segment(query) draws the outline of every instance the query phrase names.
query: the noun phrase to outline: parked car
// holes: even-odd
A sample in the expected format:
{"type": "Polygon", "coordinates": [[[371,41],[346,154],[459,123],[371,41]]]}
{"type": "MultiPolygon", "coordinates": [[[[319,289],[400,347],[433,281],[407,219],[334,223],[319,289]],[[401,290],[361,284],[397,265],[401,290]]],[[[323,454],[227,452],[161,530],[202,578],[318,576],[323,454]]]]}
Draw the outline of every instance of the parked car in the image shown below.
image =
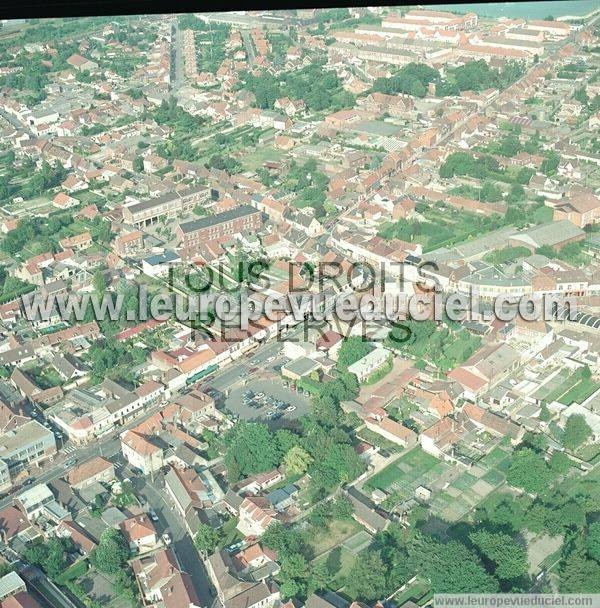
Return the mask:
{"type": "Polygon", "coordinates": [[[171,543],[171,538],[168,533],[165,532],[162,536],[163,543],[167,546],[169,546],[171,543]]]}
{"type": "Polygon", "coordinates": [[[159,520],[159,519],[156,513],[153,509],[150,509],[148,513],[149,516],[152,522],[158,522],[159,520]]]}

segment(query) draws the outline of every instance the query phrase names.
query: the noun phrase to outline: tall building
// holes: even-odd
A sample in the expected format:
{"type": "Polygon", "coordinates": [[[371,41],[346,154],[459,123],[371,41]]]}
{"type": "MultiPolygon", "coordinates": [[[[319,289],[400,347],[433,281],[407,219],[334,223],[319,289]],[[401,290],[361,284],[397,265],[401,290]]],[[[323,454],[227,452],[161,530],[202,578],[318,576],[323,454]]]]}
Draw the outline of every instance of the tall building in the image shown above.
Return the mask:
{"type": "Polygon", "coordinates": [[[209,199],[210,190],[204,186],[195,186],[188,189],[139,202],[134,202],[123,207],[123,219],[125,223],[141,228],[157,223],[162,218],[174,218],[181,213],[187,213],[193,210],[196,205],[209,199]]]}
{"type": "Polygon", "coordinates": [[[20,471],[40,462],[53,455],[57,452],[54,434],[38,422],[32,420],[15,429],[8,431],[0,436],[0,488],[6,483],[6,473],[10,474],[10,478],[20,471]]]}

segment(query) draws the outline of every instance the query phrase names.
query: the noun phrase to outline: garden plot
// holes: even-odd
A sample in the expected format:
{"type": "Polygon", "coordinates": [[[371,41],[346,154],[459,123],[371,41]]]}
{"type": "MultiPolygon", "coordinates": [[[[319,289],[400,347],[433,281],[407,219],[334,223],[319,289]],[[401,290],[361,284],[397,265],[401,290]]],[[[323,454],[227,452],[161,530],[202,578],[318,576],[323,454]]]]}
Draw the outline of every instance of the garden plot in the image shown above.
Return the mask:
{"type": "Polygon", "coordinates": [[[364,530],[362,530],[357,533],[351,537],[346,539],[342,544],[343,549],[344,548],[352,554],[356,556],[356,555],[369,546],[372,540],[372,536],[364,530]]]}

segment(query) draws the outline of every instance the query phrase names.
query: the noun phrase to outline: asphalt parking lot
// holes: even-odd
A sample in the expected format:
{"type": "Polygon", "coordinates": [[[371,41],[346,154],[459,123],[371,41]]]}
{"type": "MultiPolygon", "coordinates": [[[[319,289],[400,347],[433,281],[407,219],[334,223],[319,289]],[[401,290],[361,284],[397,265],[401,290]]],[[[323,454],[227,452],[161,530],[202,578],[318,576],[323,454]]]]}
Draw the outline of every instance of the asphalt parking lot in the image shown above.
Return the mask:
{"type": "Polygon", "coordinates": [[[250,379],[243,386],[239,386],[232,390],[224,403],[226,408],[243,420],[259,421],[266,422],[274,426],[280,426],[287,421],[293,420],[308,413],[310,404],[309,398],[305,395],[286,387],[282,380],[250,379]],[[277,420],[269,420],[267,415],[268,411],[277,412],[276,408],[265,400],[269,396],[295,407],[293,411],[289,412],[282,409],[282,416],[277,420]],[[251,391],[255,394],[264,393],[265,399],[259,402],[262,407],[252,407],[243,400],[245,391],[251,391]]]}

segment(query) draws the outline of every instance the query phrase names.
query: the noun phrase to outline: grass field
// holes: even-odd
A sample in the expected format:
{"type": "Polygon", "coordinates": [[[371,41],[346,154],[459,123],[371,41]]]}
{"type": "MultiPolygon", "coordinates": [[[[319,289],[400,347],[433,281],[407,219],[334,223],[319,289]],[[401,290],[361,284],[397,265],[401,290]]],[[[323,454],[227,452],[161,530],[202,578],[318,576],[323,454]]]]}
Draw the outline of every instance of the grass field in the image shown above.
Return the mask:
{"type": "Polygon", "coordinates": [[[250,170],[254,171],[261,166],[265,162],[269,161],[276,162],[280,160],[283,155],[283,151],[267,146],[259,147],[249,153],[245,153],[240,160],[246,170],[250,170]]]}
{"type": "Polygon", "coordinates": [[[424,582],[417,580],[401,592],[394,597],[394,601],[395,605],[401,606],[407,602],[412,601],[420,606],[428,595],[429,589],[428,585],[424,582]]]}
{"type": "Polygon", "coordinates": [[[324,553],[341,544],[347,539],[363,529],[354,519],[349,520],[336,520],[331,523],[326,533],[322,532],[312,537],[311,542],[311,546],[315,556],[319,556],[324,553]]]}
{"type": "Polygon", "coordinates": [[[590,504],[600,504],[600,467],[594,467],[584,476],[567,477],[556,487],[556,491],[574,497],[581,493],[581,490],[590,495],[590,504]]]}
{"type": "Polygon", "coordinates": [[[357,434],[363,440],[373,445],[392,453],[401,451],[403,448],[397,444],[387,439],[365,427],[359,430],[357,434]]]}
{"type": "Polygon", "coordinates": [[[575,402],[576,403],[580,404],[584,401],[597,390],[600,388],[600,384],[589,378],[584,378],[574,385],[559,398],[559,402],[565,405],[569,405],[575,402]]]}
{"type": "Polygon", "coordinates": [[[56,583],[60,585],[64,585],[68,582],[80,578],[86,574],[88,569],[88,562],[83,559],[73,564],[73,565],[68,568],[57,577],[56,583]]]}
{"type": "Polygon", "coordinates": [[[578,369],[571,372],[566,370],[562,370],[547,384],[535,393],[536,399],[543,399],[549,403],[557,401],[565,405],[569,405],[574,402],[581,403],[600,387],[600,384],[591,378],[582,377],[582,370],[578,369]]]}
{"type": "Polygon", "coordinates": [[[367,547],[368,547],[372,540],[372,536],[368,532],[361,530],[351,537],[350,537],[343,542],[343,547],[355,556],[361,551],[367,547]]]}
{"type": "Polygon", "coordinates": [[[595,443],[589,444],[583,446],[576,451],[575,455],[585,461],[592,464],[597,464],[600,459],[600,443],[595,443]]]}
{"type": "Polygon", "coordinates": [[[333,574],[332,588],[337,591],[345,585],[347,576],[357,557],[343,547],[336,547],[327,553],[317,558],[314,563],[325,563],[328,571],[333,574]]]}
{"type": "Polygon", "coordinates": [[[372,489],[378,489],[385,490],[391,488],[392,486],[411,482],[421,477],[428,471],[441,461],[423,451],[419,446],[411,450],[368,480],[366,485],[372,489]]]}

